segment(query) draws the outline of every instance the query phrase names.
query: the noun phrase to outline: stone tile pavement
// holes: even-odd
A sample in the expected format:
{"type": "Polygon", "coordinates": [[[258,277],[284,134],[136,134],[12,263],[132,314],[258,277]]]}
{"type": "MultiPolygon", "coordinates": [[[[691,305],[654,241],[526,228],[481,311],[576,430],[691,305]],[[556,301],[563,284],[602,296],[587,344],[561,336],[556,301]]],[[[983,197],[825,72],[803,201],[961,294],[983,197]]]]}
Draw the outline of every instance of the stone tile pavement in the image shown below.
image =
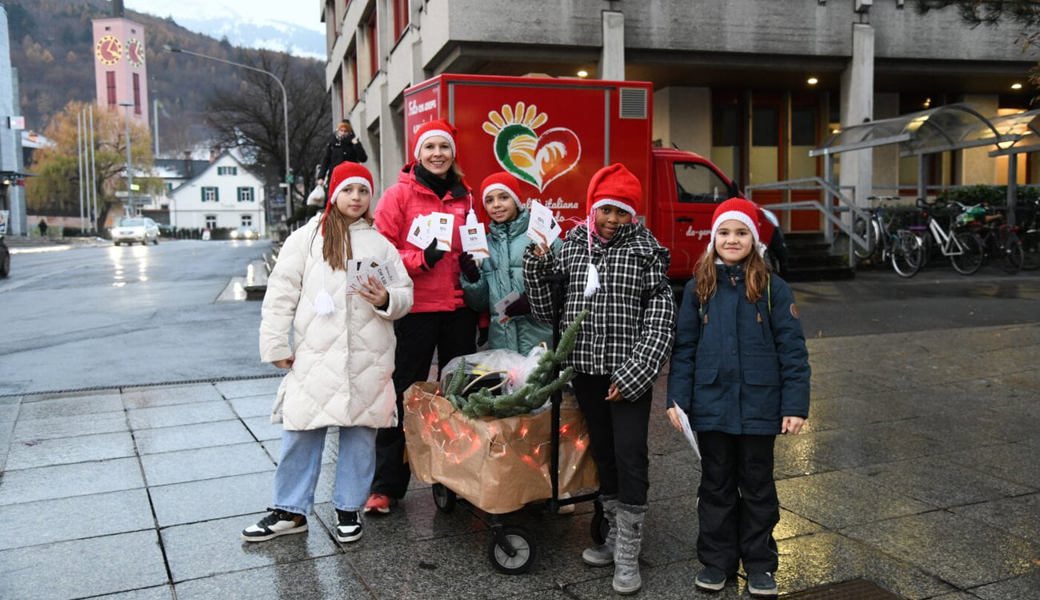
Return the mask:
{"type": "MultiPolygon", "coordinates": [[[[367,519],[364,539],[346,546],[333,541],[330,479],[335,438],[331,438],[309,533],[247,546],[239,540],[238,531],[262,515],[269,498],[280,430],[265,417],[278,381],[267,379],[0,398],[0,598],[190,599],[195,598],[525,598],[555,600],[611,597],[610,570],[586,568],[578,555],[589,539],[591,506],[586,502],[572,515],[555,515],[534,506],[506,519],[528,528],[541,549],[531,573],[511,577],[497,573],[487,560],[488,526],[465,506],[447,515],[436,510],[428,487],[417,482],[393,515],[367,519]]],[[[805,434],[777,440],[777,475],[783,515],[776,531],[780,553],[779,583],[782,595],[855,578],[866,578],[905,598],[1011,600],[1040,598],[1040,389],[1040,324],[809,340],[814,379],[812,414],[805,434]]],[[[697,463],[660,411],[652,418],[651,501],[643,560],[644,598],[702,598],[694,589],[697,463]]],[[[742,580],[714,597],[725,599],[747,597],[742,580]]]]}

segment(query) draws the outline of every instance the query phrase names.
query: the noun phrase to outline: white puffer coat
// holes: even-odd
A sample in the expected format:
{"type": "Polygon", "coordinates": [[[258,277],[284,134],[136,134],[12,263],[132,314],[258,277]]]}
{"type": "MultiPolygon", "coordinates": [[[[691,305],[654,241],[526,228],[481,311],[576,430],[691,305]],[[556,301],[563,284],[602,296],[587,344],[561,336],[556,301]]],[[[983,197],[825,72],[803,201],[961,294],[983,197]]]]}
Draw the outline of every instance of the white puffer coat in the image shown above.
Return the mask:
{"type": "Polygon", "coordinates": [[[271,416],[271,423],[282,422],[285,430],[308,430],[331,426],[364,426],[376,428],[393,426],[397,422],[395,394],[391,378],[394,368],[396,342],[392,321],[408,314],[413,302],[412,283],[396,249],[364,219],[358,220],[349,227],[353,257],[372,257],[395,268],[400,281],[389,288],[389,306],[382,312],[358,295],[346,295],[346,271],[331,269],[322,257],[323,237],[320,230],[320,217],[316,217],[287,239],[270,276],[263,304],[260,331],[260,356],[267,363],[295,356],[293,366],[281,382],[271,416]],[[332,296],[335,308],[332,313],[324,316],[316,314],[313,301],[323,288],[332,296]]]}

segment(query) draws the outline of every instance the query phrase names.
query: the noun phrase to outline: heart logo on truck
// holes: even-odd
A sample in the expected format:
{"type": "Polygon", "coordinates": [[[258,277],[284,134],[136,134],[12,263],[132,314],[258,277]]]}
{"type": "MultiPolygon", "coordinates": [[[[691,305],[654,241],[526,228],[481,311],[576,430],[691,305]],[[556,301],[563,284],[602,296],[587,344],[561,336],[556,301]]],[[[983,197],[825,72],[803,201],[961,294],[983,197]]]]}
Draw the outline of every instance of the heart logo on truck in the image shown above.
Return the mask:
{"type": "Polygon", "coordinates": [[[492,111],[488,113],[489,120],[484,122],[483,130],[494,137],[494,152],[497,160],[503,169],[537,188],[541,192],[553,181],[570,171],[578,164],[581,154],[581,145],[578,136],[570,129],[558,127],[548,129],[539,134],[535,131],[548,121],[547,113],[538,113],[536,105],[525,106],[524,102],[517,102],[515,108],[505,104],[501,108],[502,112],[492,111]]]}

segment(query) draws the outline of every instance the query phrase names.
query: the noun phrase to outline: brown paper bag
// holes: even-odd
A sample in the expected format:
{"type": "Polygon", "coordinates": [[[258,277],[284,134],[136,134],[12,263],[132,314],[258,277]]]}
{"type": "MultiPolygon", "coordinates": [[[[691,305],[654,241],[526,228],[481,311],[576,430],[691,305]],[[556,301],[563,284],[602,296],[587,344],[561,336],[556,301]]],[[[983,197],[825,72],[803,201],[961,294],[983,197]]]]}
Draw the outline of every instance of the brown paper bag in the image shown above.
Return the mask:
{"type": "MultiPolygon", "coordinates": [[[[526,415],[497,419],[490,418],[470,419],[459,412],[447,399],[437,395],[437,383],[421,382],[408,387],[404,395],[404,427],[411,471],[419,479],[427,483],[440,483],[485,512],[498,514],[515,511],[531,502],[547,500],[551,497],[550,469],[551,463],[551,413],[547,410],[535,415],[526,415]]],[[[561,408],[559,493],[575,495],[594,490],[599,486],[590,449],[587,428],[580,409],[566,404],[561,408]]]]}

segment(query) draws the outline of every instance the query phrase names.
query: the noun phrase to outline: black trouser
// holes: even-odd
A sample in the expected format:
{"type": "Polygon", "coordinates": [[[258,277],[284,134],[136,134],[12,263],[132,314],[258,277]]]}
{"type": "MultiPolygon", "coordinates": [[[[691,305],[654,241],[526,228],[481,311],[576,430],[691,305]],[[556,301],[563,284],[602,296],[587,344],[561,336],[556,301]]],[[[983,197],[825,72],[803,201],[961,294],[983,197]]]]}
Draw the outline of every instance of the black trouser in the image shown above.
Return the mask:
{"type": "Polygon", "coordinates": [[[385,494],[393,498],[402,498],[406,493],[410,478],[410,468],[404,460],[405,440],[403,430],[403,392],[414,382],[427,381],[433,356],[436,348],[440,371],[452,358],[475,352],[477,313],[465,308],[450,312],[414,313],[407,315],[395,322],[396,348],[393,382],[396,394],[398,421],[397,427],[379,429],[376,440],[376,469],[371,491],[385,494]]]}
{"type": "Polygon", "coordinates": [[[775,435],[734,435],[713,431],[697,433],[702,459],[702,475],[698,493],[699,536],[697,542],[698,559],[703,564],[721,569],[728,574],[735,574],[742,559],[746,573],[775,572],[778,565],[777,545],[771,533],[779,520],[779,502],[773,476],[775,435]]]}
{"type": "Polygon", "coordinates": [[[587,423],[593,457],[596,463],[601,495],[617,495],[619,502],[631,505],[646,505],[649,485],[648,474],[648,428],[651,406],[652,388],[635,402],[624,399],[617,401],[605,401],[610,383],[610,376],[577,374],[573,382],[576,397],[587,423]]]}

